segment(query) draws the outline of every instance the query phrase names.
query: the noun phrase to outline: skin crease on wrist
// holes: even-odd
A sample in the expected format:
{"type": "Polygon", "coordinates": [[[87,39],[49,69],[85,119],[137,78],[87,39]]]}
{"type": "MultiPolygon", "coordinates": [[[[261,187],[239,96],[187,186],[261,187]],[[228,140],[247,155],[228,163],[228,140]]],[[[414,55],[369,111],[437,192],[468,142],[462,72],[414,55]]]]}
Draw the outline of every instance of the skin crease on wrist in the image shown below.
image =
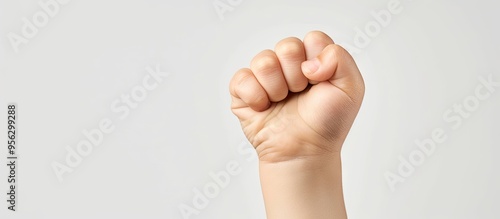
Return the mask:
{"type": "Polygon", "coordinates": [[[331,218],[347,218],[343,197],[340,153],[342,145],[360,108],[364,93],[364,81],[353,59],[348,52],[338,45],[325,33],[318,31],[312,31],[307,34],[303,40],[294,37],[286,38],[277,43],[274,50],[265,50],[257,54],[250,63],[250,67],[237,71],[230,82],[230,91],[232,98],[232,111],[239,119],[244,133],[259,155],[260,178],[268,219],[331,218]]]}

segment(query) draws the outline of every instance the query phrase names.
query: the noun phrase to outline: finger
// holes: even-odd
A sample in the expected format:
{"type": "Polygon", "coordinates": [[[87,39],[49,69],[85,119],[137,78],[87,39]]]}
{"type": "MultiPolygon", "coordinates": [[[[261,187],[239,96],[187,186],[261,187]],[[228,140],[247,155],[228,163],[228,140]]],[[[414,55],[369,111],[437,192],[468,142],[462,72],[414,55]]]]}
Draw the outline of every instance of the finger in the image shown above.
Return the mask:
{"type": "Polygon", "coordinates": [[[256,55],[252,61],[251,60],[250,68],[254,74],[260,84],[264,89],[266,91],[270,101],[274,102],[278,102],[286,98],[288,94],[288,89],[286,81],[283,75],[279,61],[276,55],[273,51],[269,50],[265,50],[260,53],[256,55]]]}
{"type": "Polygon", "coordinates": [[[334,44],[331,44],[326,47],[323,50],[317,57],[302,63],[302,70],[308,79],[316,81],[329,81],[329,82],[343,91],[353,100],[358,99],[364,95],[364,82],[357,66],[353,58],[345,49],[338,45],[334,44]]]}
{"type": "Polygon", "coordinates": [[[323,50],[325,47],[331,44],[334,44],[334,42],[329,36],[324,33],[320,31],[310,31],[304,38],[304,44],[306,55],[306,60],[310,60],[317,57],[323,50]]]}
{"type": "Polygon", "coordinates": [[[289,90],[293,92],[298,92],[303,91],[306,87],[308,83],[308,79],[304,75],[301,69],[301,65],[306,59],[304,46],[301,40],[293,37],[284,39],[277,43],[275,48],[275,52],[277,56],[285,79],[289,90]]]}
{"type": "Polygon", "coordinates": [[[254,110],[259,112],[265,110],[269,107],[270,103],[266,92],[262,86],[259,83],[250,69],[245,68],[237,71],[231,80],[230,85],[230,92],[233,97],[232,110],[248,106],[254,110]]]}
{"type": "MultiPolygon", "coordinates": [[[[329,45],[334,43],[334,41],[326,34],[320,31],[310,31],[304,38],[304,45],[306,53],[306,60],[310,60],[316,57],[322,52],[325,47],[329,45]]],[[[318,82],[319,81],[309,80],[309,83],[313,84],[317,84],[318,82]]]]}

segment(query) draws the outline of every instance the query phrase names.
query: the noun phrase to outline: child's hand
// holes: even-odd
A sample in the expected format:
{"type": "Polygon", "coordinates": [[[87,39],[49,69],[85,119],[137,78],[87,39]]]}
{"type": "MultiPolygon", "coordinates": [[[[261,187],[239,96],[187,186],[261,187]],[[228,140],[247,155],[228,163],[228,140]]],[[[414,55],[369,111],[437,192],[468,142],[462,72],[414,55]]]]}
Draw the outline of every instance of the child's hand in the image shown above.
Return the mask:
{"type": "Polygon", "coordinates": [[[251,62],[250,69],[241,69],[234,76],[230,84],[230,92],[232,96],[232,111],[240,120],[244,133],[257,151],[261,161],[270,163],[291,160],[297,158],[307,158],[334,153],[339,153],[342,145],[358,111],[364,95],[364,82],[354,61],[347,51],[335,44],[330,37],[318,30],[307,34],[303,42],[296,38],[285,38],[277,44],[274,51],[266,50],[256,55],[251,62]]]}

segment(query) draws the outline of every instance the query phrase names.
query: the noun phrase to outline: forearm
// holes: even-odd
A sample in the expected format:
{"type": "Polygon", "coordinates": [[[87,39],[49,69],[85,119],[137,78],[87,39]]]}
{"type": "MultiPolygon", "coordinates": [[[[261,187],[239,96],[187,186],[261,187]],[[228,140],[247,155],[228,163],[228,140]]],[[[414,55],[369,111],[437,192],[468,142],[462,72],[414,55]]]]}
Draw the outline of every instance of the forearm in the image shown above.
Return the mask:
{"type": "Polygon", "coordinates": [[[345,208],[342,187],[341,166],[340,154],[325,155],[321,157],[307,158],[299,158],[294,160],[276,163],[268,163],[260,161],[260,177],[266,209],[268,219],[306,219],[310,218],[319,219],[342,219],[347,218],[345,208]]]}

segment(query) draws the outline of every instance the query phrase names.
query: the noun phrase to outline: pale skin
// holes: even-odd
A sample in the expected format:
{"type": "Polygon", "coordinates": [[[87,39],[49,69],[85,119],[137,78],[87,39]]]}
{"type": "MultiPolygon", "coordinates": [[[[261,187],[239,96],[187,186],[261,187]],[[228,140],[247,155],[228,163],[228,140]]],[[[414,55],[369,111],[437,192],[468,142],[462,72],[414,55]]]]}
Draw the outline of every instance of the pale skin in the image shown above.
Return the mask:
{"type": "Polygon", "coordinates": [[[364,94],[364,81],[351,55],[324,33],[319,31],[312,31],[302,40],[293,37],[284,39],[277,43],[274,50],[265,50],[257,54],[251,62],[249,68],[244,68],[236,72],[230,83],[230,93],[232,97],[232,111],[239,118],[244,133],[257,152],[259,159],[260,180],[268,219],[304,219],[308,218],[323,219],[338,219],[347,218],[342,189],[341,148],[359,110],[364,94]]]}

